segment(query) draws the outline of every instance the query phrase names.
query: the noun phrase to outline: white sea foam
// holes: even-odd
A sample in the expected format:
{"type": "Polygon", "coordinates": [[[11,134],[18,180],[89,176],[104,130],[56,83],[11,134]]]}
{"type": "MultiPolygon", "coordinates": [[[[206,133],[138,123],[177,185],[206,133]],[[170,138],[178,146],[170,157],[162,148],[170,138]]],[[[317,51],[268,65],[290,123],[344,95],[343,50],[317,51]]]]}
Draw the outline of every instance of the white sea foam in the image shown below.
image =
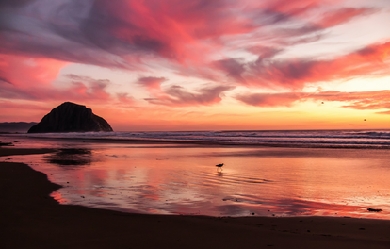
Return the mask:
{"type": "Polygon", "coordinates": [[[78,133],[74,132],[68,133],[23,134],[23,136],[38,138],[96,140],[132,142],[130,141],[147,142],[190,142],[206,144],[255,145],[286,147],[318,147],[333,148],[337,147],[348,148],[379,148],[390,149],[390,130],[317,130],[291,131],[286,131],[180,131],[132,132],[88,132],[78,133]]]}

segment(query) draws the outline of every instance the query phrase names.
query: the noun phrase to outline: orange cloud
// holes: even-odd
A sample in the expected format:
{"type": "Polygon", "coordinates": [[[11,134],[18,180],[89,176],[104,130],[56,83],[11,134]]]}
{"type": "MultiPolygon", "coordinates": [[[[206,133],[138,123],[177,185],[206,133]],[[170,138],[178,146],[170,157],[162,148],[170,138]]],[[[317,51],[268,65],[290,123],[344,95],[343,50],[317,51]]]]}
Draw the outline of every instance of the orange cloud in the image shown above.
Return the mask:
{"type": "MultiPolygon", "coordinates": [[[[351,92],[329,91],[320,91],[318,92],[292,92],[270,93],[242,93],[237,95],[236,99],[248,105],[259,107],[291,107],[298,101],[305,101],[310,100],[324,103],[331,102],[341,102],[343,108],[348,108],[364,110],[390,109],[390,91],[361,91],[351,92]]],[[[380,113],[388,113],[388,111],[381,111],[380,113]]]]}
{"type": "Polygon", "coordinates": [[[319,92],[309,97],[313,99],[328,101],[334,101],[345,102],[343,107],[348,108],[359,109],[363,110],[364,109],[373,109],[371,110],[380,109],[390,109],[390,91],[370,91],[352,92],[347,92],[327,91],[323,92],[319,92]]]}

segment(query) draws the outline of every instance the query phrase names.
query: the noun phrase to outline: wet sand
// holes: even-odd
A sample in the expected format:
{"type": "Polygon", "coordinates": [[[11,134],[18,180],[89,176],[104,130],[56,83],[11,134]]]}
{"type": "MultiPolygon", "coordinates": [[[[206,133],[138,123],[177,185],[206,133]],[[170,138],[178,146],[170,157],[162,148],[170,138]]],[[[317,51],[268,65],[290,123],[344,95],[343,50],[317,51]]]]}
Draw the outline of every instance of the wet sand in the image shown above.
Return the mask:
{"type": "Polygon", "coordinates": [[[47,181],[47,176],[30,168],[26,164],[6,162],[4,156],[50,152],[50,150],[36,150],[9,148],[0,148],[0,182],[0,231],[1,235],[0,248],[320,248],[390,248],[390,221],[347,218],[317,217],[295,217],[291,218],[247,217],[236,218],[195,216],[151,215],[124,213],[115,211],[67,205],[60,205],[48,195],[62,186],[47,181]]]}
{"type": "Polygon", "coordinates": [[[54,152],[57,151],[54,149],[48,149],[44,148],[40,149],[39,148],[33,149],[17,148],[7,147],[0,147],[0,157],[3,157],[17,155],[25,155],[42,154],[54,152]]]}

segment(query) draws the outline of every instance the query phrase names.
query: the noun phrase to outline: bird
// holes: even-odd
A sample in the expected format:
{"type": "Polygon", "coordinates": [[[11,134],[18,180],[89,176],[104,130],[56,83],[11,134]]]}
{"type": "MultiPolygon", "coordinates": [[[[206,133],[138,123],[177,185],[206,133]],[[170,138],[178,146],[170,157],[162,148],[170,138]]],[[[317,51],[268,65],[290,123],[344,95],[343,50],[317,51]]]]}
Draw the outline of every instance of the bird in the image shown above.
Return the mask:
{"type": "Polygon", "coordinates": [[[221,164],[217,164],[216,167],[218,167],[218,171],[221,170],[222,172],[222,166],[225,164],[223,163],[219,163],[221,164]]]}

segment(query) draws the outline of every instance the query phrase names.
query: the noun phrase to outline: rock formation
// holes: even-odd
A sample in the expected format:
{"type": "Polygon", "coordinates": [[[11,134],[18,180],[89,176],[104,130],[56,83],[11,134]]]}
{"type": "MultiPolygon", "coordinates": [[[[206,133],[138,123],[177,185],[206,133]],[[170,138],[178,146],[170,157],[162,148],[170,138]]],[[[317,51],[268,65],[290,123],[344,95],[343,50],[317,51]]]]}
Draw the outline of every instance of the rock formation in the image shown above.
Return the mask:
{"type": "Polygon", "coordinates": [[[75,104],[70,102],[65,102],[56,108],[52,109],[50,113],[46,114],[42,119],[40,123],[33,126],[28,130],[28,133],[38,133],[61,132],[77,132],[100,131],[113,131],[110,125],[103,118],[93,114],[91,109],[84,106],[75,104]]]}

